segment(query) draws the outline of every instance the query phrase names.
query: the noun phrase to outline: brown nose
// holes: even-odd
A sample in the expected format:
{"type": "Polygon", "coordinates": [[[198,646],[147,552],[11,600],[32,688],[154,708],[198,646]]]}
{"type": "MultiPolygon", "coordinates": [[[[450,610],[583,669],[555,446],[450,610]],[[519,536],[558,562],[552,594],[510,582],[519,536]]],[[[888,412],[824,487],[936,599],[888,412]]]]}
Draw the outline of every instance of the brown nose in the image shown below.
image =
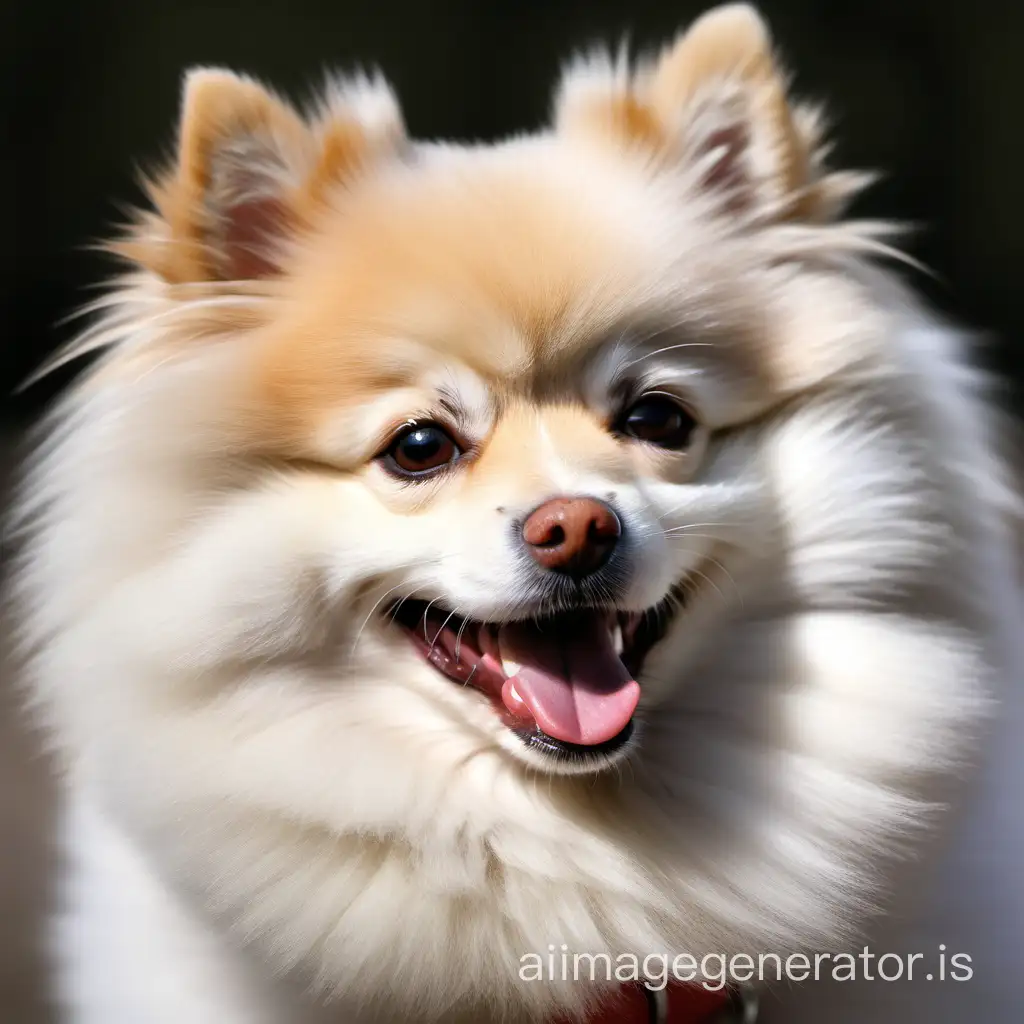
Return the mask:
{"type": "Polygon", "coordinates": [[[549,570],[580,578],[596,571],[607,561],[622,533],[620,521],[613,510],[601,501],[586,497],[561,497],[549,500],[533,511],[523,524],[522,535],[531,556],[540,565],[549,570]]]}

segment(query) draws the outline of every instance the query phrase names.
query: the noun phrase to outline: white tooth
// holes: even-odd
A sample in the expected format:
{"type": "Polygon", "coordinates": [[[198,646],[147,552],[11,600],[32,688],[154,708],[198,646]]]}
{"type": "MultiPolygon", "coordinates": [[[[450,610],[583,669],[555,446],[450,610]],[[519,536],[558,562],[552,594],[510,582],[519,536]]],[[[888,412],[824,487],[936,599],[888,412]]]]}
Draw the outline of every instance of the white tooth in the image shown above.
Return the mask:
{"type": "Polygon", "coordinates": [[[521,702],[523,702],[521,697],[514,684],[510,686],[510,695],[515,699],[521,702]]]}
{"type": "Polygon", "coordinates": [[[513,678],[519,674],[521,667],[519,664],[503,657],[502,660],[502,667],[507,678],[513,678]]]}
{"type": "Polygon", "coordinates": [[[611,634],[614,649],[617,655],[621,655],[624,649],[624,644],[621,626],[617,622],[612,629],[611,634]]]}

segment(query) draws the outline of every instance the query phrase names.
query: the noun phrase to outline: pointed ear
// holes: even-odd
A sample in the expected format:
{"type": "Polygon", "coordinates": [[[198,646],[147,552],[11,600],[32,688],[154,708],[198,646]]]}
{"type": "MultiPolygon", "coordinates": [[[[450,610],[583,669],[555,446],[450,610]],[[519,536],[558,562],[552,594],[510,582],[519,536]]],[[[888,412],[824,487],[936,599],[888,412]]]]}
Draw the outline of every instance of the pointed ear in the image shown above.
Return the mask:
{"type": "Polygon", "coordinates": [[[287,246],[309,223],[331,187],[403,143],[404,130],[397,104],[387,85],[380,79],[333,83],[314,118],[304,119],[296,110],[254,80],[222,70],[199,69],[186,76],[176,161],[170,172],[148,186],[156,211],[118,251],[171,281],[242,280],[276,275],[287,246]]]}
{"type": "Polygon", "coordinates": [[[619,66],[593,61],[567,69],[556,103],[556,127],[562,132],[595,138],[623,150],[638,151],[650,161],[689,170],[698,188],[722,203],[727,210],[796,217],[821,216],[831,212],[832,188],[817,188],[821,173],[820,128],[815,111],[789,103],[786,80],[774,57],[768,28],[754,8],[739,2],[714,9],[701,17],[653,62],[633,73],[620,62],[619,66]]]}

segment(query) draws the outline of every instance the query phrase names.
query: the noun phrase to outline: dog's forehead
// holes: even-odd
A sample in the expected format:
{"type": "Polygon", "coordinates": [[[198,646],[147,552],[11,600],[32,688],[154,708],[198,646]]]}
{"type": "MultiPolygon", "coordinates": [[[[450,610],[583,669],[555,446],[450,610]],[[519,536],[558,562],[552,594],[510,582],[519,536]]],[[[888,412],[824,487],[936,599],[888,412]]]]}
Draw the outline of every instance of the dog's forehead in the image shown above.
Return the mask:
{"type": "MultiPolygon", "coordinates": [[[[286,310],[258,352],[257,371],[263,394],[279,418],[308,430],[344,405],[361,404],[376,394],[445,381],[444,368],[455,368],[454,398],[462,404],[488,391],[490,397],[578,392],[585,373],[610,384],[621,364],[622,348],[676,316],[687,291],[680,288],[673,264],[689,241],[676,235],[666,246],[673,211],[655,204],[639,178],[577,173],[578,168],[541,149],[528,160],[487,150],[453,158],[436,167],[402,169],[344,194],[296,256],[288,281],[286,310]],[[465,386],[474,376],[480,387],[465,386]]],[[[707,306],[710,287],[693,289],[707,306]]]]}
{"type": "Polygon", "coordinates": [[[643,283],[646,253],[636,221],[615,214],[609,194],[593,197],[575,184],[571,171],[550,160],[531,163],[466,157],[449,167],[412,168],[381,177],[342,197],[299,255],[290,285],[310,343],[323,342],[344,349],[358,348],[365,337],[414,339],[447,351],[488,372],[512,374],[527,353],[534,359],[565,345],[584,344],[634,300],[643,283]]]}

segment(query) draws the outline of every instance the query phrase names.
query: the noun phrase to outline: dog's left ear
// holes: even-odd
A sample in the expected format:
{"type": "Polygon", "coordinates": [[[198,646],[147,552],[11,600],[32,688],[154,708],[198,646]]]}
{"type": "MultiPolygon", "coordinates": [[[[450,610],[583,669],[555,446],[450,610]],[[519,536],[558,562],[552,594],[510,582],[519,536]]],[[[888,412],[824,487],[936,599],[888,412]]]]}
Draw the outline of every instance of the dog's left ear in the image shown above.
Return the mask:
{"type": "Polygon", "coordinates": [[[148,188],[156,209],[116,251],[174,283],[207,280],[235,281],[269,277],[278,273],[292,241],[315,220],[317,210],[331,190],[403,145],[405,134],[399,108],[387,84],[377,78],[332,83],[317,110],[307,117],[255,80],[224,70],[203,68],[186,75],[175,164],[148,188]]]}
{"type": "Polygon", "coordinates": [[[815,193],[820,128],[813,112],[789,103],[785,78],[776,63],[767,26],[753,7],[741,2],[714,9],[701,17],[652,63],[634,72],[598,57],[568,67],[555,100],[556,130],[568,135],[594,140],[640,155],[646,161],[690,171],[696,187],[728,211],[762,213],[772,217],[816,216],[824,212],[824,196],[815,193]]]}

